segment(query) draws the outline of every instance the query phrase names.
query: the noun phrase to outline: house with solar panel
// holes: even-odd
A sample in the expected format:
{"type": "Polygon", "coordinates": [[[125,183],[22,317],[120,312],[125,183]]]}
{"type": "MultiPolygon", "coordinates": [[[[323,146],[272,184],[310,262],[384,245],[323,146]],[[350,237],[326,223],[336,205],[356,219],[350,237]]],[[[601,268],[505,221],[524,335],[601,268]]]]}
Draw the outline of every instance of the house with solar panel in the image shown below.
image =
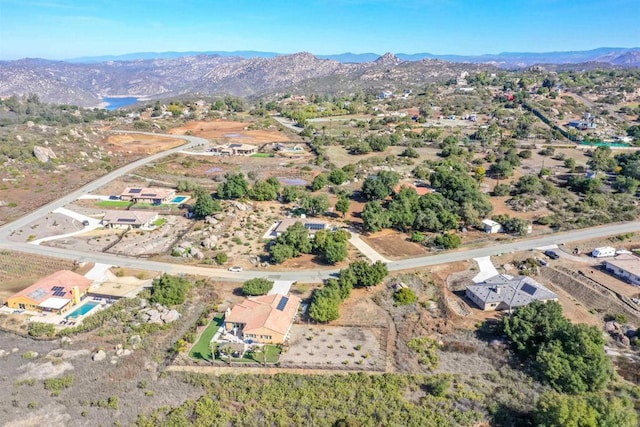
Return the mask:
{"type": "Polygon", "coordinates": [[[258,147],[249,144],[235,143],[229,143],[211,147],[209,151],[215,154],[222,156],[249,156],[254,154],[258,152],[258,147]]]}
{"type": "Polygon", "coordinates": [[[273,233],[277,237],[281,236],[285,231],[297,222],[301,222],[308,231],[309,233],[309,237],[312,238],[315,236],[315,233],[321,230],[327,230],[329,227],[329,223],[322,221],[318,219],[300,218],[285,218],[279,222],[277,226],[274,228],[273,233]]]}
{"type": "Polygon", "coordinates": [[[273,344],[282,344],[288,339],[291,328],[297,315],[301,299],[292,295],[272,294],[247,299],[227,310],[224,321],[226,331],[241,339],[246,343],[273,344]]]}
{"type": "Polygon", "coordinates": [[[473,285],[467,287],[465,296],[481,309],[485,311],[510,310],[518,307],[527,305],[534,301],[557,301],[558,296],[530,277],[526,276],[511,276],[503,274],[499,274],[488,279],[483,282],[473,285]]]}
{"type": "Polygon", "coordinates": [[[166,188],[160,188],[150,187],[146,188],[134,187],[127,187],[120,196],[120,199],[124,201],[131,201],[135,203],[148,203],[157,205],[170,202],[176,195],[176,191],[174,189],[166,188]]]}
{"type": "Polygon", "coordinates": [[[158,213],[145,211],[134,211],[128,210],[126,211],[107,211],[101,221],[102,225],[106,228],[143,229],[152,229],[154,226],[154,222],[159,218],[158,213]]]}
{"type": "Polygon", "coordinates": [[[41,312],[49,312],[57,314],[62,314],[82,301],[93,281],[71,271],[66,270],[62,270],[41,279],[25,289],[8,298],[6,302],[9,308],[21,310],[25,310],[41,312]]]}

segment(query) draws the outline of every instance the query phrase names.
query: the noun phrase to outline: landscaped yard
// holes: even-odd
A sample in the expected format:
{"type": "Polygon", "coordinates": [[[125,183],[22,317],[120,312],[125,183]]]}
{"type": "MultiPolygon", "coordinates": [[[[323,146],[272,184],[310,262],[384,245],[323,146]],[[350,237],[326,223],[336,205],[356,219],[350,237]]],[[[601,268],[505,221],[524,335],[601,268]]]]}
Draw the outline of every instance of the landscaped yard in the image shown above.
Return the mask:
{"type": "Polygon", "coordinates": [[[212,360],[213,356],[210,345],[211,340],[219,328],[223,323],[224,316],[221,314],[215,316],[201,335],[198,341],[194,344],[189,353],[189,357],[196,359],[212,360]]]}
{"type": "MultiPolygon", "coordinates": [[[[279,362],[281,352],[281,348],[276,345],[265,345],[261,347],[255,346],[256,350],[252,350],[248,351],[238,358],[231,358],[231,362],[250,363],[262,363],[273,364],[279,362]],[[266,355],[262,352],[266,352],[266,355]]],[[[222,356],[218,355],[217,359],[222,361],[229,362],[227,356],[222,356]]]]}
{"type": "Polygon", "coordinates": [[[103,207],[128,207],[131,203],[130,201],[112,200],[102,200],[95,202],[96,206],[103,207]]]}

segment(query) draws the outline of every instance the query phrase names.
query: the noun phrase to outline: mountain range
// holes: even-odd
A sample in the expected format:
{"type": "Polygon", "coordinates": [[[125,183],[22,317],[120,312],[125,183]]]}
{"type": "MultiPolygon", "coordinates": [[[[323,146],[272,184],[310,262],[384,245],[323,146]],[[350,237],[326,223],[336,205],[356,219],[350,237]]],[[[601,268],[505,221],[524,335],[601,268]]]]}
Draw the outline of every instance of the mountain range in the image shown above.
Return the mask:
{"type": "Polygon", "coordinates": [[[68,61],[54,61],[42,59],[24,59],[12,61],[0,61],[0,96],[38,94],[42,101],[90,106],[98,106],[104,97],[121,96],[155,99],[185,96],[203,96],[232,95],[246,97],[283,93],[336,93],[366,90],[419,88],[430,82],[458,77],[464,71],[471,72],[523,67],[535,64],[572,64],[571,68],[587,63],[586,67],[640,67],[640,49],[602,48],[591,51],[546,53],[509,53],[473,57],[457,56],[430,57],[426,54],[402,55],[348,54],[321,56],[304,53],[287,55],[265,52],[190,52],[142,53],[113,57],[82,58],[68,61]]]}

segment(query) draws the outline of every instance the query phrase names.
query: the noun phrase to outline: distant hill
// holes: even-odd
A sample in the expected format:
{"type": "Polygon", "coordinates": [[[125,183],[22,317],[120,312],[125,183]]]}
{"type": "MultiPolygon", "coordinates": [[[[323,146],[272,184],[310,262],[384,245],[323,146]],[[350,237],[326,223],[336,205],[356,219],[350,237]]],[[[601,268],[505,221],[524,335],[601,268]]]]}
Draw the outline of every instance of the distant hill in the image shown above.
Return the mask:
{"type": "MultiPolygon", "coordinates": [[[[591,62],[601,62],[632,67],[640,67],[640,62],[637,57],[640,53],[640,47],[631,48],[604,47],[585,51],[545,52],[541,53],[521,52],[505,52],[497,54],[471,55],[461,55],[418,53],[410,54],[398,53],[394,55],[403,61],[419,61],[425,59],[436,59],[454,62],[485,63],[491,63],[505,68],[524,67],[539,64],[573,64],[591,62]]],[[[281,53],[253,51],[190,51],[188,52],[143,52],[112,56],[103,56],[76,58],[66,61],[76,63],[93,63],[109,61],[122,61],[156,59],[167,59],[201,55],[214,55],[228,57],[238,57],[247,59],[256,58],[272,58],[278,56],[287,56],[281,53]]],[[[316,55],[317,58],[332,60],[343,63],[363,63],[372,62],[382,55],[376,53],[349,53],[316,55]]]]}
{"type": "Polygon", "coordinates": [[[45,102],[76,104],[82,106],[97,106],[105,96],[125,96],[158,99],[171,97],[231,95],[247,97],[289,92],[322,93],[352,92],[356,90],[405,89],[419,89],[428,83],[458,77],[463,72],[525,67],[535,64],[548,64],[550,69],[584,69],[640,66],[640,49],[603,48],[590,51],[543,53],[506,53],[473,57],[420,54],[407,55],[387,53],[381,56],[372,53],[331,55],[319,57],[308,53],[281,55],[275,53],[246,51],[201,53],[191,52],[140,53],[120,56],[86,58],[69,61],[53,61],[42,59],[24,59],[13,61],[0,61],[0,96],[36,94],[45,102]]]}

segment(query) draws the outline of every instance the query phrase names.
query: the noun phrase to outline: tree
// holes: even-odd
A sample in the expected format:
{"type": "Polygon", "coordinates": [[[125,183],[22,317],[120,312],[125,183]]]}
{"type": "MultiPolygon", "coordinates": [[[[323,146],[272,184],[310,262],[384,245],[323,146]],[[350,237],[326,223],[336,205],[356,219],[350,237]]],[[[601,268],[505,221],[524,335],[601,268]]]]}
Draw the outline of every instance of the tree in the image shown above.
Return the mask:
{"type": "Polygon", "coordinates": [[[636,427],[638,422],[638,417],[629,399],[612,396],[604,396],[598,393],[593,393],[578,395],[568,395],[555,392],[546,392],[540,398],[536,406],[535,422],[537,426],[590,427],[636,427]]]}
{"type": "Polygon", "coordinates": [[[219,186],[218,190],[218,194],[220,198],[225,199],[235,199],[243,197],[248,194],[249,188],[249,184],[242,173],[236,173],[230,172],[225,175],[226,181],[219,186]]]}
{"type": "Polygon", "coordinates": [[[418,152],[415,148],[411,147],[407,147],[400,155],[401,156],[411,158],[417,158],[420,156],[418,152]]]}
{"type": "Polygon", "coordinates": [[[325,174],[320,174],[315,177],[312,182],[311,186],[313,191],[317,191],[323,188],[327,185],[329,181],[327,175],[325,174]]]}
{"type": "Polygon", "coordinates": [[[281,197],[283,203],[290,203],[294,202],[298,200],[302,193],[302,188],[298,186],[285,186],[282,191],[281,197]]]}
{"type": "Polygon", "coordinates": [[[313,216],[317,216],[326,212],[329,208],[331,206],[329,198],[326,194],[322,194],[315,196],[308,194],[304,194],[300,199],[300,204],[301,208],[305,210],[309,215],[313,216]]]}
{"type": "Polygon", "coordinates": [[[339,197],[337,201],[335,206],[335,210],[342,213],[343,219],[346,215],[346,213],[349,209],[350,205],[350,200],[346,197],[339,197]]]}
{"type": "Polygon", "coordinates": [[[309,308],[309,317],[318,322],[323,322],[323,323],[335,320],[339,317],[339,312],[340,298],[336,290],[332,288],[325,287],[314,291],[314,295],[309,308]]]}
{"type": "Polygon", "coordinates": [[[260,201],[275,200],[278,195],[278,187],[273,184],[273,182],[265,181],[257,181],[254,185],[250,192],[250,197],[255,200],[260,201]]]}
{"type": "Polygon", "coordinates": [[[432,241],[432,246],[441,247],[445,249],[451,249],[459,247],[461,245],[462,241],[461,237],[456,234],[452,233],[446,233],[435,237],[432,241]]]}
{"type": "Polygon", "coordinates": [[[331,264],[335,264],[342,261],[347,258],[348,252],[347,243],[339,241],[331,240],[325,246],[323,250],[323,257],[327,263],[331,264]]]}
{"type": "Polygon", "coordinates": [[[172,305],[176,305],[184,303],[186,295],[191,285],[189,280],[179,277],[169,275],[165,273],[159,278],[153,280],[152,285],[150,302],[169,306],[172,305]]]}
{"type": "Polygon", "coordinates": [[[281,263],[293,257],[294,257],[294,248],[288,244],[282,243],[274,243],[269,249],[271,260],[276,263],[281,263]]]}
{"type": "Polygon", "coordinates": [[[221,252],[217,254],[216,253],[215,260],[218,265],[222,265],[226,263],[228,261],[228,257],[226,253],[222,252],[221,252]]]}
{"type": "Polygon", "coordinates": [[[588,166],[595,171],[609,172],[615,168],[616,164],[615,159],[612,158],[612,152],[611,148],[606,146],[601,146],[603,147],[598,147],[593,151],[591,159],[587,163],[588,166]]]}
{"type": "Polygon", "coordinates": [[[370,176],[364,180],[361,191],[364,197],[368,200],[379,200],[384,199],[392,194],[394,187],[399,183],[399,176],[396,172],[388,171],[381,171],[376,175],[370,176]]]}
{"type": "Polygon", "coordinates": [[[251,296],[265,295],[273,288],[274,282],[263,278],[255,278],[244,282],[242,289],[244,295],[251,296]]]}
{"type": "Polygon", "coordinates": [[[373,264],[369,264],[367,261],[359,260],[350,264],[348,268],[352,271],[355,280],[354,285],[361,287],[370,287],[378,284],[387,276],[388,272],[387,265],[378,260],[373,264]]]}
{"type": "Polygon", "coordinates": [[[390,226],[391,222],[388,211],[382,207],[382,204],[377,200],[365,204],[361,216],[365,230],[375,232],[390,226]]]}
{"type": "Polygon", "coordinates": [[[336,169],[332,170],[328,177],[328,181],[336,185],[340,185],[347,181],[348,179],[347,173],[341,169],[336,169]]]}
{"type": "Polygon", "coordinates": [[[204,218],[216,212],[220,212],[222,208],[219,201],[215,200],[211,196],[211,194],[202,188],[198,188],[195,192],[196,202],[193,208],[193,215],[197,218],[204,218]]]}

